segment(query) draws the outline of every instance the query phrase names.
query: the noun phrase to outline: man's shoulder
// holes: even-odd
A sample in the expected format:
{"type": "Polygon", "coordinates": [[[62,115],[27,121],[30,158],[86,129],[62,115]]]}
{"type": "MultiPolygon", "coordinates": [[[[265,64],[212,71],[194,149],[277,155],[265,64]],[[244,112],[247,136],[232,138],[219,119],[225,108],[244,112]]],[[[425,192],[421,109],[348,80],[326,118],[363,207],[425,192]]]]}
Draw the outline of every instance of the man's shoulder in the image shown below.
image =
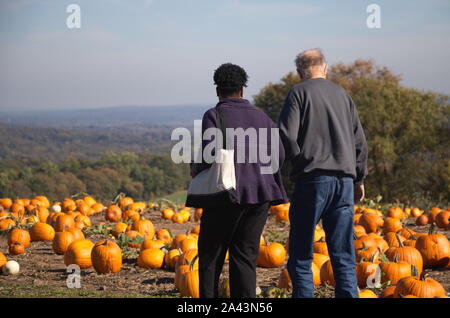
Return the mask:
{"type": "Polygon", "coordinates": [[[293,86],[291,89],[292,92],[298,92],[296,93],[304,92],[309,90],[320,89],[334,90],[335,92],[343,94],[347,94],[345,90],[340,86],[329,80],[320,78],[322,79],[314,79],[303,81],[293,86]]]}

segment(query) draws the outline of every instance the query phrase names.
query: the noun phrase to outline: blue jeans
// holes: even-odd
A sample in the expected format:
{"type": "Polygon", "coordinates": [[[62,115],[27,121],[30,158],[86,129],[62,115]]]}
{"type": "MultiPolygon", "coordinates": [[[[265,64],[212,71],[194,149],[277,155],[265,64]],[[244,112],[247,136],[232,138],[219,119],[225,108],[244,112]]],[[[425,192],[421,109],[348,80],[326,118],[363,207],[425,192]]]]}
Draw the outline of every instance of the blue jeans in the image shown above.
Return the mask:
{"type": "Polygon", "coordinates": [[[321,218],[326,237],[326,241],[336,283],[334,295],[338,298],[358,298],[357,281],[355,270],[355,254],[353,240],[354,194],[353,179],[349,177],[342,177],[316,173],[302,178],[296,183],[289,212],[290,224],[288,271],[292,280],[293,288],[292,298],[314,298],[314,292],[313,278],[311,268],[313,257],[314,230],[317,224],[321,218]]]}

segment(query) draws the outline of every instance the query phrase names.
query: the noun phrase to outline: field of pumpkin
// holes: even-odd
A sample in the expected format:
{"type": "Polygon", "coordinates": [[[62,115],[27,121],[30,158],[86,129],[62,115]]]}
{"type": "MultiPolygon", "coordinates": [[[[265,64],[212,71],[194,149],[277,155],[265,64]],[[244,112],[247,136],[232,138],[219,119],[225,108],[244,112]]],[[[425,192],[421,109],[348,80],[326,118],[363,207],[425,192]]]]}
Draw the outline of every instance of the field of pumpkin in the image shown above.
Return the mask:
{"type": "MultiPolygon", "coordinates": [[[[64,297],[68,279],[75,272],[67,271],[69,265],[76,264],[81,269],[80,288],[68,296],[123,297],[198,297],[198,266],[197,243],[200,226],[201,209],[193,209],[180,206],[166,200],[155,202],[135,202],[132,198],[121,195],[110,203],[100,203],[90,196],[78,196],[51,203],[44,195],[29,199],[0,198],[0,296],[64,297]],[[34,291],[46,288],[46,295],[34,291]]],[[[371,201],[367,206],[355,206],[354,234],[357,263],[356,271],[361,298],[392,297],[405,298],[446,297],[450,289],[450,209],[446,207],[435,207],[424,209],[399,205],[380,205],[371,201]]],[[[261,241],[257,272],[258,292],[259,297],[290,297],[291,283],[285,265],[287,258],[287,242],[289,226],[289,204],[272,207],[261,241]]],[[[327,248],[325,233],[320,224],[316,227],[312,268],[317,297],[333,297],[334,278],[327,248]]],[[[220,291],[223,298],[230,294],[225,264],[220,291]]]]}

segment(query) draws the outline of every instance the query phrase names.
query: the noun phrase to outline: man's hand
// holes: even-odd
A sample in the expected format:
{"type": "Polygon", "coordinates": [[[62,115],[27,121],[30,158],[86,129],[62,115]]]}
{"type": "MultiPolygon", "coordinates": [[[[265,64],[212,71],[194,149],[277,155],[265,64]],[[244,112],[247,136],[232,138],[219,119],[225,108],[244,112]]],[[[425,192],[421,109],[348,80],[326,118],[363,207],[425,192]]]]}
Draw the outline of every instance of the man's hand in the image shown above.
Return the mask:
{"type": "Polygon", "coordinates": [[[360,202],[364,199],[365,193],[364,184],[356,184],[358,185],[354,185],[354,203],[356,204],[360,202]]]}

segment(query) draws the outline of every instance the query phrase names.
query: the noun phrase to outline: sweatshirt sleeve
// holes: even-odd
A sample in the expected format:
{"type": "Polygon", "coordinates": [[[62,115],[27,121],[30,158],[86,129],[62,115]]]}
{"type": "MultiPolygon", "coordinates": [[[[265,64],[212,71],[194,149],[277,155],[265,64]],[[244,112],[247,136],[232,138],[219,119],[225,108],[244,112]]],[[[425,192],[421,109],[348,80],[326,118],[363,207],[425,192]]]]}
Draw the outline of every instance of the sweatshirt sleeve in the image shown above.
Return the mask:
{"type": "Polygon", "coordinates": [[[285,100],[282,110],[280,114],[279,122],[280,134],[282,142],[284,146],[285,154],[286,158],[293,157],[299,154],[300,151],[299,146],[297,141],[299,133],[300,125],[300,100],[299,95],[294,91],[296,90],[291,89],[288,94],[285,100]]]}
{"type": "Polygon", "coordinates": [[[355,140],[356,158],[356,178],[354,182],[356,184],[363,184],[364,180],[368,173],[367,164],[368,153],[368,149],[365,134],[359,118],[358,113],[356,106],[350,96],[349,97],[351,106],[353,127],[355,140]]]}
{"type": "MultiPolygon", "coordinates": [[[[202,162],[200,163],[191,163],[190,167],[191,169],[191,176],[194,177],[199,173],[204,170],[208,169],[211,165],[203,161],[203,151],[207,145],[211,142],[215,142],[213,138],[213,140],[204,140],[202,137],[202,142],[201,151],[202,162]]],[[[216,111],[213,109],[209,109],[204,115],[202,121],[202,136],[204,135],[205,130],[209,129],[207,128],[212,128],[217,127],[216,118],[216,111]]]]}

